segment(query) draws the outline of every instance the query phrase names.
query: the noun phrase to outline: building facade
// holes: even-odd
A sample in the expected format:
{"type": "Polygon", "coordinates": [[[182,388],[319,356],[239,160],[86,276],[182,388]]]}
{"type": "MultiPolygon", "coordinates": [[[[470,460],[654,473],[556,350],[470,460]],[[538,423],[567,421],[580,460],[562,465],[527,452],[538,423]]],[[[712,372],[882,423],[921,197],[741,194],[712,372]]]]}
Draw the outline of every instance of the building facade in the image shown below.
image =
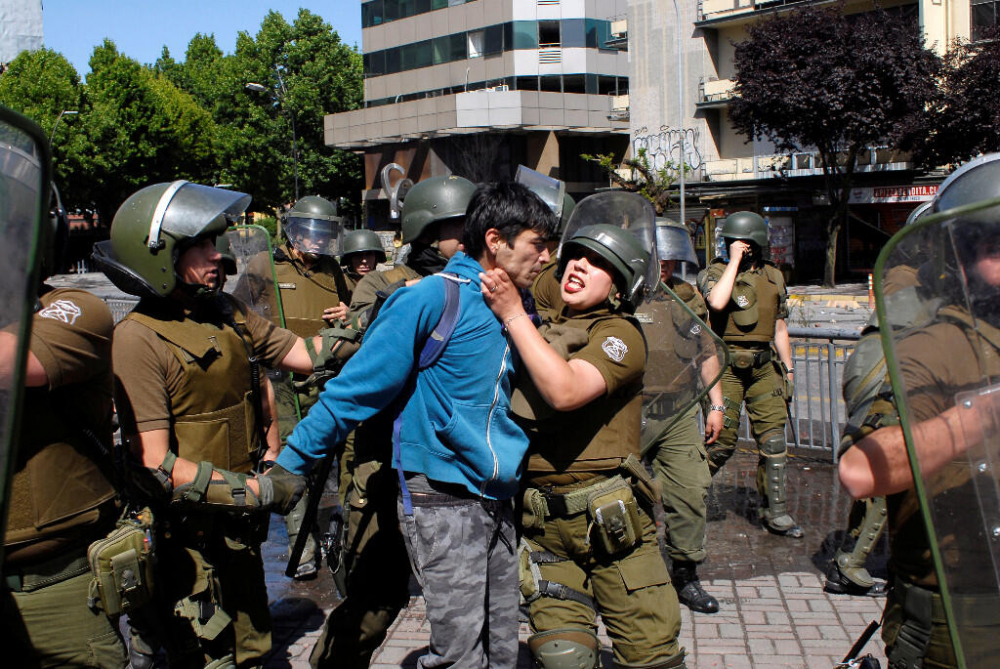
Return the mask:
{"type": "Polygon", "coordinates": [[[33,51],[43,47],[43,41],[42,0],[0,0],[0,71],[6,68],[7,64],[23,51],[33,51]]]}
{"type": "MultiPolygon", "coordinates": [[[[717,252],[712,234],[719,219],[731,211],[749,209],[765,215],[772,227],[772,252],[797,280],[809,281],[822,276],[826,241],[823,229],[828,216],[818,155],[808,150],[790,155],[778,153],[771,142],[748,139],[734,131],[727,117],[732,96],[734,44],[745,39],[747,26],[773,12],[793,11],[818,0],[634,0],[629,3],[628,26],[632,56],[630,74],[631,152],[644,147],[652,160],[677,162],[683,134],[685,162],[694,169],[687,176],[687,222],[702,229],[700,253],[710,259],[717,252]]],[[[904,156],[875,145],[860,158],[859,174],[851,200],[851,218],[839,238],[838,266],[841,276],[862,275],[871,267],[882,245],[920,202],[933,198],[939,178],[917,174],[904,156]]],[[[1000,2],[993,0],[883,0],[882,7],[901,20],[912,21],[923,29],[928,45],[941,53],[954,38],[973,39],[1000,17],[1000,2]]],[[[871,0],[847,0],[847,11],[872,10],[871,0]]]]}
{"type": "Polygon", "coordinates": [[[580,158],[580,153],[623,153],[628,143],[629,58],[624,27],[628,0],[369,0],[362,2],[362,44],[365,78],[365,108],[325,117],[325,135],[328,146],[359,152],[364,156],[365,184],[363,194],[367,226],[379,228],[390,224],[388,184],[381,183],[383,169],[395,162],[412,181],[453,172],[476,181],[512,177],[519,163],[567,182],[567,190],[574,195],[586,194],[609,183],[599,168],[580,158]]]}

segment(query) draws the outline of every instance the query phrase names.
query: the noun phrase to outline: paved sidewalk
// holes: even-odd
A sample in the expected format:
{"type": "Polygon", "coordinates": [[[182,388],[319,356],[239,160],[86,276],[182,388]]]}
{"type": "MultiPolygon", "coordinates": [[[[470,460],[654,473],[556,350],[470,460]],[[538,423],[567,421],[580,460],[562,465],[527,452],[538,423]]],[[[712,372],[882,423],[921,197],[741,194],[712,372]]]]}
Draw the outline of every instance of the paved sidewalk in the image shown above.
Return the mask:
{"type": "MultiPolygon", "coordinates": [[[[789,503],[791,513],[806,530],[806,539],[796,541],[771,535],[758,528],[755,482],[756,455],[742,451],[717,475],[709,502],[709,559],[700,571],[706,589],[719,599],[722,610],[716,615],[693,614],[682,605],[681,643],[687,648],[689,669],[725,667],[754,669],[783,668],[826,669],[838,663],[870,621],[880,617],[884,599],[827,594],[823,590],[823,572],[841,537],[850,501],[837,484],[835,470],[830,464],[795,458],[789,468],[789,503]]],[[[315,582],[295,583],[281,575],[284,565],[284,525],[276,518],[265,554],[275,627],[275,649],[266,667],[304,669],[325,616],[336,602],[330,577],[326,569],[315,582]]],[[[373,660],[373,668],[413,667],[430,639],[423,601],[414,585],[409,607],[399,616],[373,660]]],[[[874,576],[885,578],[884,540],[868,565],[874,576]]],[[[525,641],[530,633],[526,624],[521,626],[521,651],[518,668],[532,667],[525,641]]],[[[866,648],[886,666],[881,640],[877,635],[866,648]]],[[[613,667],[610,645],[602,629],[604,667],[613,667]]]]}

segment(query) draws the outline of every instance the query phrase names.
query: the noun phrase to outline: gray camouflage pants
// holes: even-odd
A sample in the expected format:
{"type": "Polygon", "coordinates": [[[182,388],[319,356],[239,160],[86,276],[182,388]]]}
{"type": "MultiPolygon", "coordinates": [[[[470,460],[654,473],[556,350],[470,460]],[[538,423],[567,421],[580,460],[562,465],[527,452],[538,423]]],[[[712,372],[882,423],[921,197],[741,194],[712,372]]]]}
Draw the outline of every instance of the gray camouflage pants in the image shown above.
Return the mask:
{"type": "Polygon", "coordinates": [[[426,494],[413,493],[413,516],[405,516],[401,501],[396,506],[412,568],[423,590],[431,632],[429,652],[418,659],[418,668],[453,667],[457,669],[509,669],[517,665],[518,645],[518,573],[511,502],[459,497],[444,493],[426,494]]]}

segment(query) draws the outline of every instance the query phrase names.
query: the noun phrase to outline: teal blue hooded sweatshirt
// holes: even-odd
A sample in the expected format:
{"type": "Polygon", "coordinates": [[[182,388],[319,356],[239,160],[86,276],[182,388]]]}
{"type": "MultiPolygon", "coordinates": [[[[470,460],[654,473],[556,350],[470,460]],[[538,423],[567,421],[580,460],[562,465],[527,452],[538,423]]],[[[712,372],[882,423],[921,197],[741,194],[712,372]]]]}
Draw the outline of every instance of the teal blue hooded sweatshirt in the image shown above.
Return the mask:
{"type": "Polygon", "coordinates": [[[425,278],[413,286],[397,290],[387,301],[364,337],[363,344],[337,377],[329,381],[306,417],[297,425],[277,461],[284,469],[303,475],[356,427],[398,399],[402,409],[399,435],[401,467],[406,472],[424,475],[432,481],[461,485],[474,494],[491,499],[508,499],[516,493],[529,439],[511,418],[510,403],[514,372],[511,351],[499,322],[482,299],[478,274],[483,271],[482,265],[460,252],[443,269],[455,279],[437,275],[425,278]],[[445,301],[444,281],[457,280],[460,284],[460,311],[457,326],[435,365],[417,373],[415,368],[424,342],[441,318],[445,301]],[[417,374],[411,395],[402,398],[412,374],[417,374]]]}

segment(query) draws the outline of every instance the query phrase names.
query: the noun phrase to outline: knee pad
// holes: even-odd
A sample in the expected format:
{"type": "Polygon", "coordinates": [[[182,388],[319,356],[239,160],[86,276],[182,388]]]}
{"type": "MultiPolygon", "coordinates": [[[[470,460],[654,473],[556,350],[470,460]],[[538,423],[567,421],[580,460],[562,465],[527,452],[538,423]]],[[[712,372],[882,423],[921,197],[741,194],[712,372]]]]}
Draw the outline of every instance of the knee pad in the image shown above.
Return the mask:
{"type": "Polygon", "coordinates": [[[779,430],[772,430],[765,433],[759,438],[758,442],[761,455],[768,456],[782,456],[787,454],[787,446],[783,428],[779,430]]]}
{"type": "Polygon", "coordinates": [[[527,639],[528,647],[539,666],[543,669],[600,669],[600,643],[595,633],[589,629],[577,628],[560,628],[553,630],[537,633],[527,639]]]}

